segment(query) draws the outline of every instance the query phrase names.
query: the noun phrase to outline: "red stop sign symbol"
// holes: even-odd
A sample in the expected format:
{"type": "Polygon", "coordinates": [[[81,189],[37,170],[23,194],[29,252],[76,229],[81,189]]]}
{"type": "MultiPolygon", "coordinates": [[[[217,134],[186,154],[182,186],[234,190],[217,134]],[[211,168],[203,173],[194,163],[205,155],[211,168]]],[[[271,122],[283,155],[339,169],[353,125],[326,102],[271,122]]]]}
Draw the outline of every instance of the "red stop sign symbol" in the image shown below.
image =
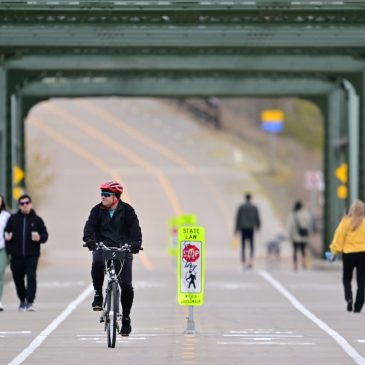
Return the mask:
{"type": "Polygon", "coordinates": [[[185,246],[183,250],[183,260],[186,262],[195,262],[200,257],[200,253],[199,249],[195,245],[189,244],[185,246]]]}

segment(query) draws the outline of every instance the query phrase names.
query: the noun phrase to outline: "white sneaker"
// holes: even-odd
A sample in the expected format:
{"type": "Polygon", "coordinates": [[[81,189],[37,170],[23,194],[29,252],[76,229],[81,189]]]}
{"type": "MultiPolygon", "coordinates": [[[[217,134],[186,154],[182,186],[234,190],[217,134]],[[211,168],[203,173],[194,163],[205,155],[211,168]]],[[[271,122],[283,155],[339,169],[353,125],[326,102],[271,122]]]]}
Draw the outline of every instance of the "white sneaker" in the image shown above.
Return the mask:
{"type": "Polygon", "coordinates": [[[0,311],[3,311],[4,309],[2,304],[0,300],[0,311]]]}
{"type": "Polygon", "coordinates": [[[33,303],[27,303],[26,307],[26,311],[32,312],[36,310],[35,309],[33,305],[33,303]]]}

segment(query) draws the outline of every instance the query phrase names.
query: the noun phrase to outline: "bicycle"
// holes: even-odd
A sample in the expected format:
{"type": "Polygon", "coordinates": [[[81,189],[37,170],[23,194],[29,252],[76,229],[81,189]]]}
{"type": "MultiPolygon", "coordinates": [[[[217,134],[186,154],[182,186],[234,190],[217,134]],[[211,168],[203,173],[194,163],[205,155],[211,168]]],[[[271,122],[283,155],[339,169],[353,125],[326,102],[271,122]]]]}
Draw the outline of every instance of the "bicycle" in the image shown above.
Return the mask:
{"type": "MultiPolygon", "coordinates": [[[[107,333],[107,339],[108,347],[114,348],[116,343],[116,337],[120,330],[120,324],[122,319],[122,315],[119,311],[120,291],[118,279],[123,267],[126,256],[126,252],[131,252],[131,245],[127,243],[121,245],[121,247],[107,246],[102,242],[96,243],[96,250],[103,250],[103,257],[105,261],[105,273],[107,277],[107,284],[105,292],[105,298],[104,300],[102,314],[100,318],[100,323],[104,323],[104,329],[107,333]],[[121,262],[119,271],[116,273],[114,262],[118,260],[121,262]]],[[[143,250],[142,246],[139,250],[143,250]]],[[[88,247],[85,244],[84,247],[88,247]]]]}
{"type": "Polygon", "coordinates": [[[118,277],[122,270],[126,256],[126,252],[130,252],[130,245],[126,244],[120,247],[108,247],[102,242],[96,244],[96,250],[103,250],[103,257],[105,261],[105,273],[107,277],[107,286],[105,292],[105,298],[104,300],[102,314],[100,318],[100,323],[104,323],[104,329],[107,333],[107,341],[108,347],[115,348],[117,334],[120,330],[121,315],[119,311],[120,290],[119,288],[118,277]],[[117,260],[121,262],[120,269],[117,274],[116,272],[114,262],[117,260]]]}

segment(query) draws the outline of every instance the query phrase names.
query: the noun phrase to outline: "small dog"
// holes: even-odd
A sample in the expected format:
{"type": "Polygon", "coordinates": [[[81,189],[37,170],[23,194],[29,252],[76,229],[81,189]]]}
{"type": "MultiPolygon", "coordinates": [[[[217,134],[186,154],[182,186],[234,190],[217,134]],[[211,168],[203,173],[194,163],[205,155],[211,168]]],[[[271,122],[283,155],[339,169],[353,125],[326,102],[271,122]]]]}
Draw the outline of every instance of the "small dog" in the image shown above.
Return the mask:
{"type": "Polygon", "coordinates": [[[280,261],[281,245],[285,240],[285,236],[283,234],[279,233],[278,233],[273,240],[268,241],[266,245],[266,256],[268,260],[272,260],[273,259],[279,261],[280,261]]]}

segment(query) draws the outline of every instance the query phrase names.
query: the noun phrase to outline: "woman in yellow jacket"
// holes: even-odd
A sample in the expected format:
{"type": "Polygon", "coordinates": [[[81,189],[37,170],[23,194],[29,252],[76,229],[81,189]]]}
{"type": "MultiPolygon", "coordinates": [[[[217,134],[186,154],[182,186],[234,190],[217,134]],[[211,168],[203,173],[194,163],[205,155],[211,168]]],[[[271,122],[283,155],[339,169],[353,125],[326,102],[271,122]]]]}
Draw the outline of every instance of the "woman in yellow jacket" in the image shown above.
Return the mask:
{"type": "Polygon", "coordinates": [[[365,281],[365,222],[364,218],[365,204],[360,200],[355,200],[351,206],[347,215],[340,222],[335,232],[333,240],[330,246],[330,251],[334,256],[339,253],[343,253],[342,257],[343,263],[343,282],[345,295],[345,299],[347,303],[347,310],[360,313],[364,303],[365,281]],[[356,268],[356,272],[357,290],[355,302],[353,307],[353,300],[351,284],[354,268],[356,268]]]}

